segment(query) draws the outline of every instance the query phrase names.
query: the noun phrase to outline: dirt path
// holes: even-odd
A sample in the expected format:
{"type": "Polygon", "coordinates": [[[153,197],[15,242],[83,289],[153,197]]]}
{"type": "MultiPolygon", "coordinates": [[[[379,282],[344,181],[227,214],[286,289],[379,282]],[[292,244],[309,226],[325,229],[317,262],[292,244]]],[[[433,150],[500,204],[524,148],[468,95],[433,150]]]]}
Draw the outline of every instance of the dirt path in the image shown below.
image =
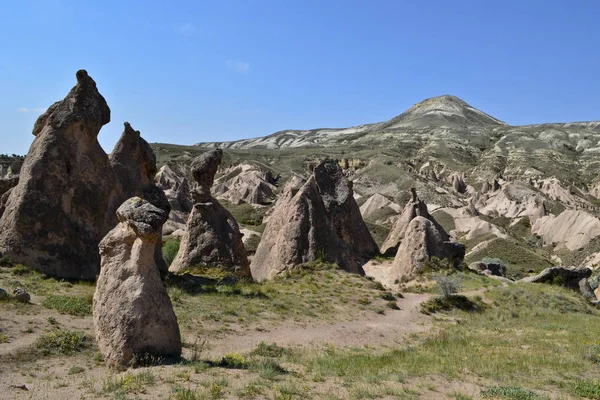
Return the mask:
{"type": "Polygon", "coordinates": [[[431,327],[430,318],[419,312],[419,304],[431,296],[430,294],[408,294],[397,302],[400,310],[388,309],[384,315],[377,315],[364,319],[327,324],[317,322],[299,327],[278,327],[265,331],[249,331],[242,334],[233,334],[220,339],[211,340],[207,344],[207,348],[203,354],[213,357],[218,357],[230,352],[240,353],[252,350],[261,342],[270,343],[275,343],[281,346],[291,346],[320,345],[330,344],[338,347],[372,345],[391,345],[399,343],[408,334],[426,331],[431,327]]]}

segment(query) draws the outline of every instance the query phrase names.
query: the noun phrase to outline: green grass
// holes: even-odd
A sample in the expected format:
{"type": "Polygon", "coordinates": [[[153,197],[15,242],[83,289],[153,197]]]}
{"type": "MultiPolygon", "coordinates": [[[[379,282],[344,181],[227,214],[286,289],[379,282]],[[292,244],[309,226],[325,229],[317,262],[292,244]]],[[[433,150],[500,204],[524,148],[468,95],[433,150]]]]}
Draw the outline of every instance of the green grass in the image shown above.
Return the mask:
{"type": "Polygon", "coordinates": [[[75,296],[55,295],[49,295],[44,298],[42,305],[43,306],[50,309],[54,309],[63,314],[67,314],[77,316],[86,316],[92,314],[92,305],[93,295],[80,296],[76,297],[75,296]]]}
{"type": "Polygon", "coordinates": [[[569,385],[569,389],[572,394],[575,395],[590,399],[600,399],[600,380],[596,379],[574,379],[569,385]]]}
{"type": "Polygon", "coordinates": [[[231,213],[237,222],[244,225],[257,226],[262,225],[262,221],[266,211],[266,207],[256,207],[246,203],[236,205],[226,200],[219,199],[219,203],[231,213]]]}
{"type": "Polygon", "coordinates": [[[500,399],[515,400],[547,400],[551,399],[547,396],[538,394],[536,392],[519,387],[515,386],[494,386],[481,391],[480,395],[484,398],[500,399]]]}
{"type": "Polygon", "coordinates": [[[450,232],[452,230],[456,229],[455,223],[454,222],[454,218],[449,214],[444,211],[440,210],[438,210],[434,212],[433,211],[432,215],[437,222],[443,227],[446,232],[450,232]]]}
{"type": "Polygon", "coordinates": [[[393,380],[396,373],[409,377],[444,376],[452,380],[464,380],[466,371],[470,371],[480,377],[497,382],[499,386],[526,386],[541,390],[580,387],[580,391],[593,390],[595,384],[583,383],[573,378],[595,377],[600,371],[600,367],[587,357],[588,343],[595,338],[600,327],[600,312],[589,305],[576,293],[559,287],[530,284],[520,284],[488,289],[487,296],[491,304],[481,312],[471,313],[458,310],[451,311],[461,322],[457,324],[442,323],[436,332],[410,345],[389,350],[376,350],[368,348],[345,349],[329,348],[324,351],[300,355],[299,360],[312,375],[338,378],[350,385],[368,378],[383,381],[393,380]]]}
{"type": "Polygon", "coordinates": [[[476,261],[479,261],[485,257],[498,258],[505,262],[507,269],[507,277],[514,279],[519,279],[528,275],[527,270],[533,270],[537,272],[554,265],[550,261],[542,255],[511,239],[506,239],[496,238],[489,243],[486,247],[466,257],[465,263],[469,264],[476,261]]]}
{"type": "Polygon", "coordinates": [[[178,240],[169,239],[163,241],[162,250],[163,258],[168,267],[171,264],[177,255],[180,245],[180,241],[178,240]]]}
{"type": "Polygon", "coordinates": [[[128,373],[123,376],[119,377],[108,378],[104,380],[102,388],[102,394],[111,394],[115,396],[127,394],[131,393],[136,394],[141,394],[146,393],[148,386],[155,385],[155,379],[154,374],[150,371],[144,371],[134,374],[132,373],[128,373]]]}
{"type": "Polygon", "coordinates": [[[387,308],[387,300],[382,298],[383,288],[362,276],[341,271],[335,265],[315,262],[300,266],[287,276],[278,278],[262,283],[251,282],[226,275],[221,271],[198,270],[194,272],[202,275],[190,277],[170,277],[167,282],[168,293],[172,297],[175,312],[182,327],[193,331],[202,336],[216,336],[236,328],[249,329],[263,323],[276,324],[287,322],[298,323],[309,320],[333,321],[350,320],[359,315],[387,308]]]}
{"type": "Polygon", "coordinates": [[[57,355],[68,355],[81,352],[90,349],[92,346],[93,341],[88,335],[80,331],[57,330],[52,332],[41,335],[37,340],[35,344],[36,349],[44,356],[57,355]]]}

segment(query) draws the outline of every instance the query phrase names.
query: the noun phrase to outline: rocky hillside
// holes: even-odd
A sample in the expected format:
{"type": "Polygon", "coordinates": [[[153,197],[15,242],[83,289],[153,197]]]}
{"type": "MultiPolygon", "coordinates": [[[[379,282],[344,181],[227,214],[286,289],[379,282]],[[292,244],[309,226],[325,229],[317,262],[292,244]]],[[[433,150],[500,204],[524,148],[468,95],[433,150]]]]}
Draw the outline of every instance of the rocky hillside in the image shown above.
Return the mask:
{"type": "MultiPolygon", "coordinates": [[[[341,129],[287,130],[259,138],[228,142],[199,143],[194,146],[153,144],[160,165],[167,163],[185,165],[196,155],[216,146],[225,149],[223,162],[218,178],[222,187],[237,183],[227,181],[232,170],[270,171],[271,176],[281,178],[271,190],[275,196],[291,176],[307,177],[321,159],[336,158],[354,184],[355,197],[365,220],[378,244],[382,243],[409,198],[409,189],[415,187],[433,215],[453,237],[467,245],[466,261],[471,262],[486,257],[501,258],[510,265],[509,275],[519,277],[554,264],[594,265],[600,263],[600,221],[597,216],[600,205],[600,122],[583,122],[514,126],[499,120],[453,96],[446,95],[422,101],[389,121],[341,129]]],[[[227,206],[253,214],[268,215],[269,205],[235,205],[228,201],[227,206]]],[[[241,227],[261,234],[259,225],[241,227]]],[[[244,187],[245,192],[252,190],[252,179],[244,187]]]]}

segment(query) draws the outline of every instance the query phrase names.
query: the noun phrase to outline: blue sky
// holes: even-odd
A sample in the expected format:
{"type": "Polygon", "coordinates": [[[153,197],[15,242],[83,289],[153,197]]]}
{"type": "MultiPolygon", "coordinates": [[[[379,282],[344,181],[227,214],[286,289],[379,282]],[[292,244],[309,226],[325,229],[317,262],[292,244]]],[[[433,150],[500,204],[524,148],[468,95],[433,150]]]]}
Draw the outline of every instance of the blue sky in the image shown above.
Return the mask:
{"type": "Polygon", "coordinates": [[[446,94],[456,95],[479,109],[512,124],[519,124],[600,119],[600,2],[595,0],[545,1],[470,0],[390,1],[317,0],[189,1],[120,1],[23,0],[0,2],[0,153],[25,154],[32,140],[31,129],[39,112],[63,97],[74,84],[76,70],[86,68],[111,106],[112,120],[99,134],[100,143],[110,152],[122,130],[122,122],[129,121],[148,141],[185,144],[260,136],[280,130],[347,126],[387,120],[425,98],[446,94]]]}

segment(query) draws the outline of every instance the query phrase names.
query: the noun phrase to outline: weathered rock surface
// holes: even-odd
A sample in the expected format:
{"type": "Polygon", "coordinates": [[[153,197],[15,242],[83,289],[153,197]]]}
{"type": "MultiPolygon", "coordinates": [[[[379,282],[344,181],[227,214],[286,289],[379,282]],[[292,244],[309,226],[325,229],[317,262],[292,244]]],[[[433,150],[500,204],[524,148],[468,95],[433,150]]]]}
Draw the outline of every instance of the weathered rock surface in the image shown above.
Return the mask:
{"type": "Polygon", "coordinates": [[[465,254],[465,246],[461,244],[448,241],[446,233],[432,221],[422,216],[417,216],[410,221],[406,230],[402,241],[393,262],[391,269],[391,274],[399,279],[404,278],[410,278],[424,270],[428,261],[434,256],[440,259],[448,259],[452,265],[457,265],[461,263],[465,254]]]}
{"type": "Polygon", "coordinates": [[[362,263],[377,253],[377,247],[360,215],[360,211],[353,197],[352,183],[347,179],[338,163],[333,160],[326,160],[317,165],[309,179],[305,182],[297,178],[288,182],[275,206],[251,264],[252,277],[260,282],[291,270],[296,265],[311,261],[320,260],[336,263],[342,268],[350,272],[363,273],[362,263]]]}
{"type": "MultiPolygon", "coordinates": [[[[123,201],[132,196],[144,197],[156,206],[168,211],[169,205],[164,193],[155,186],[153,179],[156,172],[156,160],[150,147],[129,124],[125,122],[125,130],[109,159],[96,138],[102,126],[110,121],[110,110],[105,100],[98,91],[95,82],[84,70],[77,71],[77,84],[63,100],[55,103],[36,121],[33,131],[35,138],[22,166],[18,184],[0,198],[0,213],[4,210],[0,223],[0,251],[15,262],[25,264],[41,272],[61,278],[92,280],[99,273],[100,261],[97,246],[104,235],[116,224],[115,211],[123,201]]],[[[159,243],[156,250],[156,262],[166,272],[159,243]]]]}
{"type": "Polygon", "coordinates": [[[29,302],[31,298],[29,293],[25,290],[19,287],[14,289],[13,293],[13,297],[20,302],[27,303],[29,302]]]}
{"type": "Polygon", "coordinates": [[[21,170],[19,183],[12,190],[7,200],[6,209],[0,220],[0,252],[15,262],[22,263],[47,274],[71,279],[95,279],[100,264],[97,246],[106,229],[105,212],[109,195],[114,191],[112,183],[107,177],[108,158],[96,139],[101,127],[110,121],[110,109],[96,87],[96,83],[84,70],[77,71],[77,84],[62,101],[55,103],[36,121],[33,132],[36,137],[31,146],[21,170]]]}
{"type": "Polygon", "coordinates": [[[504,277],[506,274],[506,266],[502,264],[492,262],[488,263],[480,261],[481,262],[474,262],[468,265],[468,268],[475,271],[496,276],[500,276],[504,277]]]}
{"type": "Polygon", "coordinates": [[[449,236],[445,231],[435,220],[429,213],[425,202],[419,199],[415,190],[413,188],[412,191],[411,198],[405,206],[401,215],[395,223],[386,239],[382,245],[380,251],[383,254],[387,256],[392,256],[396,254],[399,246],[406,234],[409,225],[412,220],[418,216],[424,217],[432,222],[444,241],[449,241],[449,236]]]}
{"type": "Polygon", "coordinates": [[[241,164],[225,170],[220,178],[216,180],[213,188],[213,192],[215,197],[227,200],[234,204],[239,204],[243,203],[263,205],[271,202],[275,197],[275,193],[277,189],[275,185],[276,180],[272,175],[271,171],[248,164],[241,164]]]}
{"type": "Polygon", "coordinates": [[[537,275],[523,278],[521,281],[535,283],[551,283],[559,281],[563,286],[576,290],[579,290],[579,283],[582,279],[591,277],[592,269],[585,267],[564,267],[560,266],[558,267],[553,267],[545,269],[537,275]]]}
{"type": "Polygon", "coordinates": [[[582,210],[565,210],[556,217],[550,215],[536,219],[532,227],[532,233],[541,236],[546,244],[554,243],[558,246],[565,247],[569,250],[573,251],[584,247],[593,239],[600,236],[600,220],[592,214],[582,210]]]}
{"type": "Polygon", "coordinates": [[[210,190],[223,155],[222,150],[216,149],[202,154],[193,160],[191,166],[191,172],[198,185],[192,189],[191,193],[193,202],[193,207],[187,222],[187,229],[182,238],[179,251],[175,259],[169,268],[170,272],[179,272],[194,266],[203,266],[218,267],[245,275],[250,276],[250,269],[246,251],[242,242],[242,236],[238,225],[233,217],[211,194],[210,190]]]}
{"type": "Polygon", "coordinates": [[[162,166],[156,175],[155,180],[158,187],[164,191],[171,206],[172,211],[169,217],[177,222],[180,217],[179,214],[174,218],[173,212],[182,213],[189,213],[192,208],[192,202],[190,196],[190,187],[186,176],[186,172],[178,164],[167,164],[162,166]]]}
{"type": "Polygon", "coordinates": [[[169,359],[178,358],[181,353],[181,339],[176,317],[155,261],[155,246],[160,237],[161,227],[166,220],[168,213],[139,198],[135,197],[126,201],[117,211],[118,225],[107,234],[99,245],[102,265],[93,300],[93,317],[97,343],[108,367],[127,367],[135,363],[138,356],[150,356],[169,359]]]}
{"type": "MultiPolygon", "coordinates": [[[[171,206],[164,192],[156,185],[154,178],[157,172],[156,158],[148,143],[141,137],[140,132],[133,129],[129,123],[124,122],[124,131],[109,157],[112,173],[119,185],[117,189],[118,195],[112,197],[112,201],[107,210],[107,221],[114,221],[113,225],[117,222],[114,218],[116,208],[124,201],[132,197],[141,197],[153,205],[169,214],[171,206]]],[[[162,256],[162,233],[156,243],[155,259],[161,273],[166,274],[169,269],[162,256]]]]}

